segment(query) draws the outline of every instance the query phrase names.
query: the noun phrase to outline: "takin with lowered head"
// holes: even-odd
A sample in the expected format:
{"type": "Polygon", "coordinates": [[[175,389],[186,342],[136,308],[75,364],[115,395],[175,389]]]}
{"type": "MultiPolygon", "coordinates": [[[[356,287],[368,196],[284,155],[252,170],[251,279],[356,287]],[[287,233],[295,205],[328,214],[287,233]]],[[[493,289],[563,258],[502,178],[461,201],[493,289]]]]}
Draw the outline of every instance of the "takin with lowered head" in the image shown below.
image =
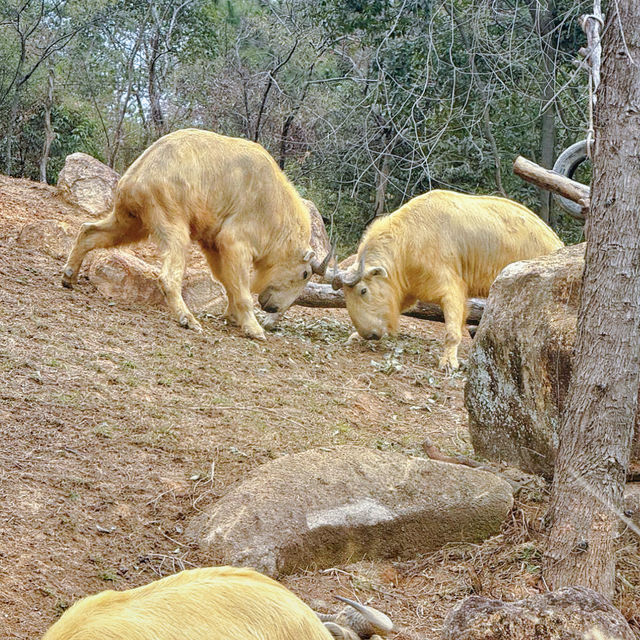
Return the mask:
{"type": "Polygon", "coordinates": [[[358,640],[369,638],[376,640],[393,629],[392,621],[384,614],[364,605],[342,598],[349,606],[337,615],[317,614],[283,585],[253,570],[228,567],[211,567],[183,571],[138,588],[120,592],[105,591],[78,601],[45,633],[43,640],[191,640],[253,640],[258,637],[267,640],[358,640]]]}
{"type": "Polygon", "coordinates": [[[451,370],[458,368],[457,353],[467,314],[467,297],[486,297],[492,283],[501,270],[510,263],[547,254],[563,246],[562,241],[541,219],[523,205],[500,197],[467,195],[444,190],[434,190],[411,200],[392,214],[377,220],[369,227],[360,243],[355,263],[347,270],[333,270],[326,274],[336,288],[343,287],[348,312],[360,336],[367,339],[380,339],[384,334],[396,332],[400,313],[412,307],[417,300],[440,304],[445,320],[444,350],[439,363],[441,368],[451,370]]]}
{"type": "Polygon", "coordinates": [[[103,220],[83,225],[63,271],[62,285],[70,287],[76,282],[83,259],[93,248],[104,248],[127,244],[153,236],[162,251],[163,263],[159,280],[169,308],[181,325],[198,331],[202,328],[184,302],[181,289],[189,243],[193,240],[199,244],[215,277],[226,289],[228,300],[226,317],[252,338],[265,339],[265,333],[255,317],[251,292],[258,292],[260,305],[269,313],[283,311],[294,302],[314,272],[323,274],[329,255],[321,264],[310,247],[311,230],[309,213],[298,193],[265,149],[256,143],[196,129],[186,129],[166,135],[155,142],[129,167],[117,185],[112,212],[103,220]]]}

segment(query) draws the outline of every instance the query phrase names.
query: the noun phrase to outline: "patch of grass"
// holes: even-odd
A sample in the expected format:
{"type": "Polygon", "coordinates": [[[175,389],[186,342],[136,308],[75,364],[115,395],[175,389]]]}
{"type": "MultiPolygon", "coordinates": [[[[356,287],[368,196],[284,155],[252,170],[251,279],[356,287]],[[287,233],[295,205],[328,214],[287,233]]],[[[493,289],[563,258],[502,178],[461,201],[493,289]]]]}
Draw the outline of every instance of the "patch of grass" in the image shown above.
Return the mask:
{"type": "Polygon", "coordinates": [[[93,427],[92,431],[96,436],[106,438],[112,438],[112,428],[107,422],[103,422],[93,427]]]}
{"type": "Polygon", "coordinates": [[[99,572],[98,575],[99,578],[104,581],[115,582],[118,580],[117,575],[114,571],[110,570],[104,570],[106,571],[99,572]]]}

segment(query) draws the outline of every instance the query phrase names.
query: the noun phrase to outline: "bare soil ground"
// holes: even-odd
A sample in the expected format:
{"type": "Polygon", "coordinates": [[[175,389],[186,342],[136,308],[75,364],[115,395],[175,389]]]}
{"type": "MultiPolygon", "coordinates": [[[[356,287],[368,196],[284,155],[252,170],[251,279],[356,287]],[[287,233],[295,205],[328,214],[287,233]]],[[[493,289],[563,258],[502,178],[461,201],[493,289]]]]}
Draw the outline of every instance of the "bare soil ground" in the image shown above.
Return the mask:
{"type": "MultiPolygon", "coordinates": [[[[255,467],[274,458],[317,446],[346,443],[419,455],[426,435],[447,453],[470,453],[463,400],[464,372],[446,378],[436,367],[444,326],[403,318],[399,337],[379,344],[343,344],[352,329],[346,311],[293,309],[266,343],[251,342],[224,324],[218,314],[204,314],[202,335],[183,330],[171,320],[165,308],[118,306],[101,297],[85,277],[72,292],[60,287],[61,262],[34,248],[22,248],[14,241],[23,225],[43,219],[64,220],[76,228],[85,216],[59,199],[56,188],[0,176],[0,588],[0,639],[23,640],[37,638],[76,598],[108,588],[127,589],[184,568],[216,564],[218,560],[186,535],[187,525],[255,467]]],[[[455,546],[411,562],[363,562],[289,577],[283,582],[306,601],[335,609],[333,594],[356,595],[390,614],[399,624],[398,638],[438,638],[445,614],[458,600],[473,593],[515,599],[544,589],[539,577],[539,521],[544,511],[544,490],[536,484],[524,490],[502,534],[482,545],[455,546]]],[[[630,619],[637,609],[636,590],[622,588],[618,602],[630,619]]],[[[154,249],[142,245],[136,252],[151,260],[154,249]]],[[[470,341],[466,337],[460,353],[465,359],[470,341]]],[[[630,585],[635,570],[622,568],[630,585]]]]}

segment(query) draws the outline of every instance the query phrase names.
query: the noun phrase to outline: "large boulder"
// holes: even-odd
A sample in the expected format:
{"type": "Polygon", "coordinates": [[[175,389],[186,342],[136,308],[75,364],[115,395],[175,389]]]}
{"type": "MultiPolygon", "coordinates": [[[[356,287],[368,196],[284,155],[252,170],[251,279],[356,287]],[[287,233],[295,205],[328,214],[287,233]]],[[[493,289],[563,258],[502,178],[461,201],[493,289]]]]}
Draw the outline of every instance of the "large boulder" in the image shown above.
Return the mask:
{"type": "Polygon", "coordinates": [[[473,596],[462,601],[450,612],[445,620],[442,635],[442,640],[635,640],[635,636],[622,614],[597,592],[583,587],[569,587],[534,596],[515,602],[509,603],[484,597],[473,596]]]}
{"type": "Polygon", "coordinates": [[[216,503],[209,517],[195,523],[192,533],[210,546],[219,562],[253,567],[272,576],[287,574],[310,567],[324,568],[365,558],[413,558],[416,554],[430,552],[450,542],[478,542],[498,532],[512,505],[511,488],[505,481],[490,473],[456,465],[353,446],[341,446],[328,449],[317,449],[283,457],[260,467],[216,503]]]}
{"type": "MultiPolygon", "coordinates": [[[[118,250],[96,252],[91,260],[88,272],[89,279],[103,296],[117,301],[123,304],[135,304],[164,305],[164,297],[158,285],[159,269],[130,253],[118,250]]],[[[224,294],[222,286],[213,280],[209,272],[201,270],[187,271],[183,283],[183,296],[191,311],[198,312],[221,301],[224,294]]]]}
{"type": "MultiPolygon", "coordinates": [[[[561,249],[549,255],[508,265],[493,283],[470,353],[465,399],[472,443],[477,454],[494,461],[504,461],[527,472],[552,477],[558,443],[558,428],[568,389],[572,368],[578,309],[584,263],[584,243],[561,249]]],[[[636,437],[632,458],[634,469],[640,456],[640,443],[636,437]]]]}
{"type": "Polygon", "coordinates": [[[77,152],[66,157],[64,166],[59,175],[57,185],[63,197],[70,203],[80,207],[95,217],[101,217],[110,211],[113,205],[113,195],[120,176],[110,168],[88,154],[77,152]]]}

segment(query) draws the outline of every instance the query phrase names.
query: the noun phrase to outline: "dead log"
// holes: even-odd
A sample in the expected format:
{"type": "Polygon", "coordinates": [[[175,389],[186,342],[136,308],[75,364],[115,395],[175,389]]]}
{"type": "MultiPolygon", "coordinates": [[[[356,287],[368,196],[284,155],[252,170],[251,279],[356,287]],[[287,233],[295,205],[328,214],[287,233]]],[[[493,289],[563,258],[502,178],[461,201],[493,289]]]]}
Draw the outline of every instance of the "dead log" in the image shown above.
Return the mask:
{"type": "MultiPolygon", "coordinates": [[[[333,290],[331,285],[309,282],[294,304],[305,307],[320,308],[345,308],[346,304],[342,290],[333,290]]],[[[410,310],[403,315],[429,320],[444,322],[444,317],[439,305],[429,303],[419,302],[410,310]]],[[[468,300],[469,313],[466,324],[478,325],[484,311],[485,299],[472,298],[468,300]]]]}
{"type": "Polygon", "coordinates": [[[548,169],[546,169],[527,159],[519,155],[514,162],[513,169],[515,174],[527,181],[539,187],[559,194],[570,200],[579,204],[582,208],[583,213],[587,214],[590,204],[590,188],[580,183],[548,169]]]}

